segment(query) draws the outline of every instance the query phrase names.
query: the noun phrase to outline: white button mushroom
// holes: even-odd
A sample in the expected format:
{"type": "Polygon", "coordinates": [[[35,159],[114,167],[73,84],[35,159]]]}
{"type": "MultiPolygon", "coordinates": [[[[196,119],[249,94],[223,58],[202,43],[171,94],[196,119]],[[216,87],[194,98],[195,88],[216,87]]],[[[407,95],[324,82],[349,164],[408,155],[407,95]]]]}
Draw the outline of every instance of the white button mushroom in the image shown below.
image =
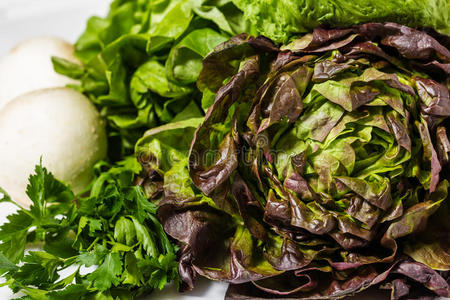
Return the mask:
{"type": "Polygon", "coordinates": [[[28,205],[30,201],[25,192],[29,175],[33,173],[35,165],[39,163],[41,156],[44,165],[59,179],[71,185],[75,192],[82,191],[93,177],[93,165],[98,161],[106,157],[107,141],[104,122],[93,104],[83,94],[68,88],[53,88],[35,91],[19,96],[5,106],[0,112],[0,186],[16,201],[28,205]]]}
{"type": "Polygon", "coordinates": [[[51,60],[52,56],[60,57],[73,62],[78,62],[74,56],[74,49],[72,45],[62,39],[54,37],[38,37],[22,42],[0,59],[0,109],[8,102],[20,95],[37,89],[56,87],[63,87],[70,83],[76,83],[73,80],[58,74],[54,71],[51,60]]]}

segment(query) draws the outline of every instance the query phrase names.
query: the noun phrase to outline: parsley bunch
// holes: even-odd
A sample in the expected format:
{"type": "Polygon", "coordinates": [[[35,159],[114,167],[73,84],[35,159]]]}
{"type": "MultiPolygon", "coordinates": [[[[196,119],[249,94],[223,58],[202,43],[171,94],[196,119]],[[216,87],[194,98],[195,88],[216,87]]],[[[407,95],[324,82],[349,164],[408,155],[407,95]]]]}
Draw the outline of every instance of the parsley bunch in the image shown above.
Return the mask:
{"type": "MultiPolygon", "coordinates": [[[[100,163],[96,168],[98,175],[89,188],[89,197],[76,197],[68,186],[58,180],[41,165],[36,166],[34,175],[30,175],[27,193],[33,203],[29,209],[21,208],[14,214],[8,216],[8,222],[0,227],[0,272],[6,280],[6,284],[15,292],[23,291],[27,296],[20,299],[133,299],[137,296],[151,292],[155,288],[162,289],[168,281],[178,281],[176,254],[176,247],[172,245],[155,215],[157,207],[146,198],[142,189],[134,184],[136,174],[141,170],[134,157],[123,161],[116,166],[100,163]],[[30,245],[44,249],[40,251],[31,251],[25,254],[25,248],[30,245]],[[73,266],[74,271],[68,276],[61,276],[61,271],[73,266]],[[79,271],[83,267],[97,266],[89,273],[79,271]]],[[[13,202],[4,192],[2,202],[13,202]]]]}

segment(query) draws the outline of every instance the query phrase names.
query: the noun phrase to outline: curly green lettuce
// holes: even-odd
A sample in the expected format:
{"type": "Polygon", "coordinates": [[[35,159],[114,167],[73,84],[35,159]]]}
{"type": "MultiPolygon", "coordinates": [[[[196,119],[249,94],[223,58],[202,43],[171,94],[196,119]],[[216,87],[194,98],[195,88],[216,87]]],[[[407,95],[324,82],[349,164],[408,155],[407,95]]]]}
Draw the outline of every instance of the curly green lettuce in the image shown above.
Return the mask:
{"type": "Polygon", "coordinates": [[[204,113],[201,108],[201,94],[194,85],[202,66],[202,59],[217,45],[225,41],[232,35],[244,32],[253,32],[245,20],[241,11],[229,0],[222,1],[212,0],[180,0],[158,1],[117,0],[112,2],[108,15],[104,18],[94,16],[88,20],[86,29],[75,44],[75,55],[82,62],[81,66],[59,58],[53,58],[54,68],[59,73],[80,80],[80,86],[73,86],[89,97],[108,121],[110,158],[118,159],[124,155],[131,154],[136,142],[147,129],[184,118],[201,117],[204,113]]]}
{"type": "Polygon", "coordinates": [[[369,0],[355,0],[351,1],[339,0],[332,1],[323,0],[233,0],[234,4],[243,11],[246,18],[258,28],[259,33],[268,37],[277,42],[286,42],[294,36],[311,31],[317,26],[327,24],[333,26],[349,26],[369,22],[381,22],[390,21],[414,27],[429,27],[437,29],[446,34],[450,34],[450,3],[445,0],[381,0],[377,1],[369,0]]]}

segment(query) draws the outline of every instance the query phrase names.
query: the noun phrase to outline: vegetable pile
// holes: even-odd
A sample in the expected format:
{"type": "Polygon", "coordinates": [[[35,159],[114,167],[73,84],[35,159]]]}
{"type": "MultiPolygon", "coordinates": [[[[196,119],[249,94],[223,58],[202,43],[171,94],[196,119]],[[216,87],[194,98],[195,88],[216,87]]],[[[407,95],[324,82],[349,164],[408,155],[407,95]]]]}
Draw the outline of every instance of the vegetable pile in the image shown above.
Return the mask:
{"type": "Polygon", "coordinates": [[[142,184],[149,197],[159,201],[159,216],[166,232],[182,243],[179,270],[185,289],[191,289],[197,274],[232,283],[227,295],[229,299],[254,299],[259,297],[300,298],[339,298],[381,283],[383,288],[392,289],[393,298],[434,295],[448,297],[450,261],[448,181],[450,104],[448,88],[449,38],[432,31],[421,31],[393,23],[370,23],[347,28],[331,29],[320,27],[280,48],[269,39],[241,34],[220,45],[204,59],[197,86],[205,93],[217,94],[201,125],[196,129],[188,157],[189,141],[180,137],[193,133],[195,124],[185,123],[150,131],[137,145],[140,161],[148,175],[142,184]]]}
{"type": "MultiPolygon", "coordinates": [[[[450,38],[442,33],[449,33],[449,4],[444,0],[410,1],[338,1],[159,0],[114,0],[106,18],[92,17],[75,46],[75,55],[81,64],[53,56],[54,71],[80,82],[69,86],[87,95],[107,122],[108,158],[94,167],[95,179],[79,194],[57,179],[41,163],[30,178],[27,193],[33,204],[29,209],[20,207],[0,228],[0,273],[14,292],[25,292],[23,299],[133,299],[173,281],[182,291],[193,290],[198,275],[231,283],[226,299],[329,299],[345,297],[375,286],[390,290],[393,299],[435,296],[450,297],[450,206],[449,202],[450,120],[450,38]],[[391,20],[410,26],[430,26],[416,29],[394,23],[365,23],[391,20]],[[25,250],[30,244],[43,250],[25,250]]],[[[6,192],[0,188],[0,202],[13,202],[6,192]]]]}
{"type": "MultiPolygon", "coordinates": [[[[216,45],[241,32],[252,32],[242,13],[230,0],[220,1],[153,1],[117,0],[112,3],[107,18],[93,17],[89,19],[86,30],[75,44],[75,55],[82,65],[61,57],[52,57],[54,71],[80,81],[71,87],[85,94],[96,106],[107,122],[108,144],[108,163],[102,162],[95,167],[96,177],[78,196],[70,188],[56,179],[41,165],[36,167],[37,174],[31,177],[27,193],[33,204],[30,209],[20,207],[0,229],[0,272],[7,280],[6,284],[15,292],[21,291],[33,299],[91,298],[100,299],[133,299],[137,296],[149,293],[155,288],[162,289],[168,281],[178,283],[175,245],[168,239],[156,217],[157,206],[146,199],[143,189],[135,185],[142,168],[133,156],[135,143],[147,129],[163,124],[183,121],[194,117],[201,120],[204,115],[202,107],[202,95],[194,85],[202,66],[202,60],[216,45]],[[42,247],[44,251],[25,251],[29,246],[42,247]],[[74,273],[64,276],[73,269],[74,273]]],[[[13,202],[7,192],[0,189],[1,202],[13,202]]]]}

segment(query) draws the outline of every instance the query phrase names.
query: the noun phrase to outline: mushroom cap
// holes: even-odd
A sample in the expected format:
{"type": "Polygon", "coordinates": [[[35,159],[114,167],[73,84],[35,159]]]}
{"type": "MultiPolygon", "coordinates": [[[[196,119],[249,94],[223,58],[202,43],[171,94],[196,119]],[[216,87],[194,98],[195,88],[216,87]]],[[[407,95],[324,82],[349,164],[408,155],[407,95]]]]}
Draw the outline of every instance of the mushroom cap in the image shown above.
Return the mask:
{"type": "Polygon", "coordinates": [[[73,62],[78,62],[74,55],[74,47],[69,43],[57,37],[37,37],[25,41],[19,44],[8,53],[0,59],[0,109],[8,102],[20,95],[31,91],[45,88],[58,87],[63,87],[69,84],[77,83],[74,80],[56,73],[53,68],[51,57],[55,56],[63,58],[73,62]]]}
{"type": "Polygon", "coordinates": [[[27,206],[31,201],[25,193],[29,175],[34,173],[35,165],[39,164],[41,157],[44,166],[53,173],[56,178],[70,185],[75,193],[82,191],[92,179],[94,164],[107,156],[107,140],[104,121],[93,104],[83,94],[68,88],[53,88],[35,91],[19,96],[5,106],[0,112],[0,186],[16,201],[27,206]]]}

